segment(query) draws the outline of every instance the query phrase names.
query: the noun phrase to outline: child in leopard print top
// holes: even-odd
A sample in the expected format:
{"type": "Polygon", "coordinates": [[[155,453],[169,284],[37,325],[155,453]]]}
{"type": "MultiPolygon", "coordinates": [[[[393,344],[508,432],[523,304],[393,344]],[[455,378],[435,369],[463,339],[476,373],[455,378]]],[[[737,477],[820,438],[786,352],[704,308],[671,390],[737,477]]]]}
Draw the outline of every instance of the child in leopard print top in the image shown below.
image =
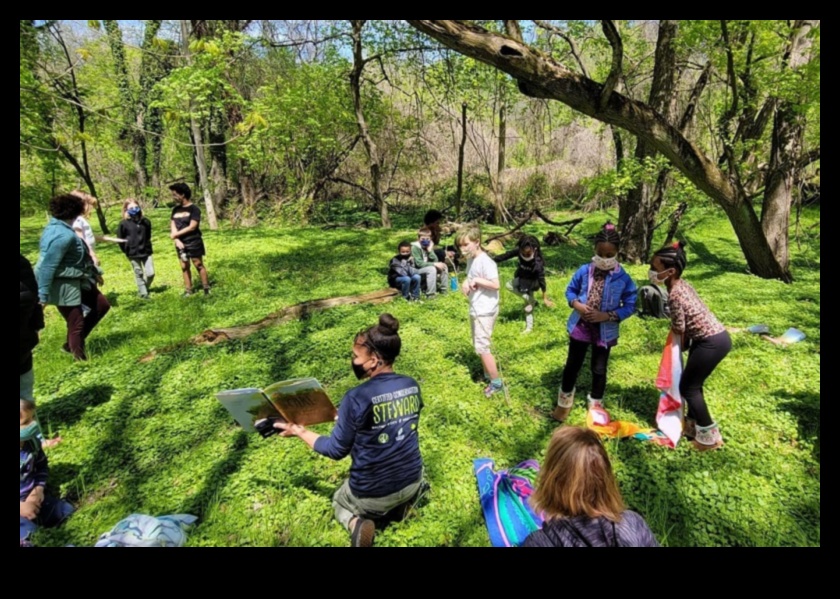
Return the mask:
{"type": "Polygon", "coordinates": [[[703,451],[721,447],[723,442],[719,428],[712,418],[705,400],[703,388],[706,380],[731,350],[731,339],[725,328],[705,304],[691,285],[681,278],[687,263],[683,242],[660,249],[653,257],[649,277],[653,284],[664,285],[668,288],[672,332],[682,339],[683,348],[690,350],[680,384],[680,393],[688,405],[688,415],[684,434],[694,440],[694,446],[703,451]]]}

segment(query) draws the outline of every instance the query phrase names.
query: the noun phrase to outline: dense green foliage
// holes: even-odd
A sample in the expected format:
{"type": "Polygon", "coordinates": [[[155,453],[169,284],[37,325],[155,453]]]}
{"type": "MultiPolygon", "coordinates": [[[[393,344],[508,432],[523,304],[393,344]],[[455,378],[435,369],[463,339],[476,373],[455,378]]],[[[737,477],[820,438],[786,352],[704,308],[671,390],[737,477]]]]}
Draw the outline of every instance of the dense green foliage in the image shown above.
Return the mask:
{"type": "MultiPolygon", "coordinates": [[[[535,333],[523,338],[521,302],[503,291],[501,318],[493,339],[502,372],[510,388],[510,405],[503,398],[483,399],[480,362],[471,350],[465,298],[454,294],[429,304],[341,307],[259,333],[243,341],[209,347],[184,344],[204,329],[245,324],[300,301],[359,293],[384,287],[387,261],[402,238],[411,239],[417,219],[403,220],[393,231],[257,227],[206,234],[213,297],[181,298],[181,276],[167,235],[167,211],[153,212],[158,275],[151,302],[138,300],[129,263],[115,246],[99,247],[106,272],[105,291],[114,307],[89,341],[90,363],[75,364],[59,350],[66,329],[54,308],[47,309],[47,326],[36,354],[36,396],[45,429],[65,441],[50,451],[53,490],[69,497],[80,509],[62,529],[39,532],[36,544],[87,546],[129,513],[191,513],[201,517],[188,542],[195,546],[345,546],[349,539],[332,517],[331,496],[347,473],[348,463],[322,459],[295,439],[262,440],[237,430],[213,395],[220,390],[266,384],[293,377],[317,375],[336,403],[356,382],[347,362],[354,333],[374,323],[380,311],[389,310],[401,320],[404,351],[396,369],[420,380],[426,407],[421,419],[421,445],[433,489],[414,515],[377,535],[379,546],[486,546],[488,541],[471,466],[473,458],[493,457],[501,468],[541,456],[555,424],[549,419],[567,354],[565,288],[574,269],[591,258],[590,246],[546,248],[550,296],[559,301],[556,310],[537,309],[535,333]],[[160,353],[147,364],[139,360],[153,349],[160,353]]],[[[807,333],[807,341],[784,349],[743,333],[734,335],[734,350],[707,384],[707,396],[728,444],[719,452],[701,455],[685,444],[673,451],[631,440],[607,443],[627,503],[646,517],[660,540],[668,546],[820,546],[820,240],[806,236],[792,251],[798,278],[792,286],[746,275],[737,243],[718,210],[698,205],[686,217],[682,231],[690,244],[687,276],[725,324],[738,328],[766,322],[777,335],[793,325],[807,333]]],[[[622,326],[622,340],[613,354],[606,402],[614,417],[641,423],[652,423],[658,394],[652,387],[668,324],[632,319],[622,326]]],[[[34,261],[43,217],[21,219],[21,251],[34,261]]],[[[607,217],[601,213],[587,218],[579,233],[592,235],[607,217]]],[[[629,268],[637,282],[646,280],[646,266],[629,268]]],[[[585,411],[579,403],[570,422],[582,425],[585,411]]],[[[804,225],[819,221],[819,212],[805,210],[804,225]]],[[[503,283],[512,277],[514,265],[502,266],[503,283]]],[[[528,226],[534,232],[545,233],[545,226],[528,226]]]]}

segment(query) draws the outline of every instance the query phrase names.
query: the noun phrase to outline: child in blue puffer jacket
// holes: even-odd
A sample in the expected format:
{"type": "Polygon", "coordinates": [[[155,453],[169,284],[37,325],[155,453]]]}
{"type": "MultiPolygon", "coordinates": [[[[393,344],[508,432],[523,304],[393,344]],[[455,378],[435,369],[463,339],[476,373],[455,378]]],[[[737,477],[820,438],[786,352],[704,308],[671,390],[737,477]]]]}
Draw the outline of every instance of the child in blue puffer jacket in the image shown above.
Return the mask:
{"type": "Polygon", "coordinates": [[[592,348],[592,388],[588,398],[589,408],[604,409],[603,402],[607,379],[607,369],[611,350],[618,342],[620,323],[635,313],[637,286],[618,262],[620,238],[615,226],[608,222],[597,235],[595,241],[595,255],[591,263],[584,265],[576,272],[566,290],[566,299],[573,310],[567,326],[570,337],[569,352],[558,397],[557,407],[552,414],[557,421],[565,421],[574,405],[575,386],[588,350],[592,348]]]}

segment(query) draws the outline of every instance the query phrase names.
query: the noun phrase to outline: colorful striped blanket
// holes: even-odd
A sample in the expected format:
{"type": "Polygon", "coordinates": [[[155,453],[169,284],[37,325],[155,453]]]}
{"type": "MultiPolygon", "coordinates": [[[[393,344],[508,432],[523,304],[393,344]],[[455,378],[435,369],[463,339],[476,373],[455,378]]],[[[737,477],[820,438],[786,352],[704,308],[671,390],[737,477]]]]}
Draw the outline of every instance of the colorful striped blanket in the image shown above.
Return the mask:
{"type": "Polygon", "coordinates": [[[534,490],[534,483],[539,470],[539,464],[532,459],[507,470],[496,471],[494,461],[490,459],[478,459],[473,462],[478,485],[480,501],[491,541],[492,547],[520,547],[530,534],[542,528],[543,520],[530,506],[528,501],[534,490]]]}

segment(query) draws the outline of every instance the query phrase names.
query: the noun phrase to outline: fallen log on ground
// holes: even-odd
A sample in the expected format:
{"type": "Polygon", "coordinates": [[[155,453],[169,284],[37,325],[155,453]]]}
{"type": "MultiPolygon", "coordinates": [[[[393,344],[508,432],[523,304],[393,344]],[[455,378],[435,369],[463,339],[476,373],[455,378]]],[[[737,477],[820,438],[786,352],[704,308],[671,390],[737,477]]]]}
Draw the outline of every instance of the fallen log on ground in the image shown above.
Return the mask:
{"type": "Polygon", "coordinates": [[[308,301],[288,307],[268,316],[257,322],[236,327],[216,329],[210,329],[185,342],[160,350],[155,350],[140,359],[140,363],[146,363],[152,360],[158,355],[170,352],[189,345],[214,345],[228,341],[243,339],[261,330],[295,320],[300,320],[313,313],[336,307],[348,305],[367,304],[374,305],[390,302],[401,295],[397,289],[384,289],[358,295],[308,301]]]}

